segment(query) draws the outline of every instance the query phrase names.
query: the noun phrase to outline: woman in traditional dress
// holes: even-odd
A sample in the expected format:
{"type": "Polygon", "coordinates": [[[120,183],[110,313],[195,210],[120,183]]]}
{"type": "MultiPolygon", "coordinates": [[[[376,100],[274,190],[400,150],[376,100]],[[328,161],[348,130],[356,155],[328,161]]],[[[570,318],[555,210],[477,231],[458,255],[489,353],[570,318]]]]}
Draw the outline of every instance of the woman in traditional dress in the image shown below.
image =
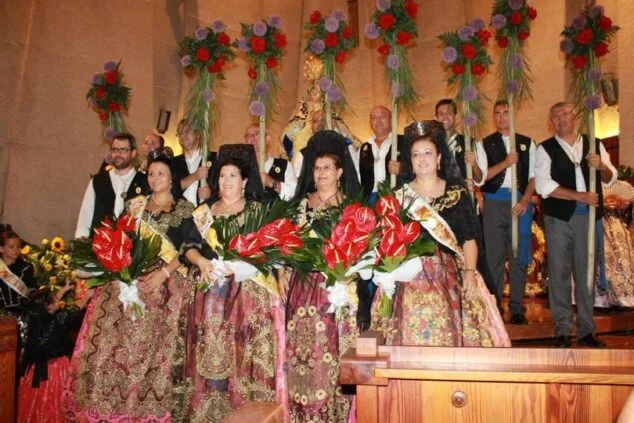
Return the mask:
{"type": "Polygon", "coordinates": [[[137,218],[137,225],[142,235],[159,235],[162,241],[159,265],[139,279],[141,297],[147,308],[142,317],[136,317],[133,307],[124,308],[119,297],[119,283],[109,283],[96,291],[88,308],[72,359],[70,374],[67,380],[64,399],[65,415],[70,420],[94,422],[166,422],[183,420],[184,403],[189,392],[186,382],[181,379],[184,360],[184,327],[186,315],[183,311],[193,295],[193,285],[186,280],[187,269],[185,265],[187,260],[208,272],[211,264],[199,254],[195,228],[192,217],[193,206],[186,200],[176,198],[173,193],[175,183],[171,169],[172,151],[165,148],[149,152],[148,181],[152,192],[149,197],[139,196],[129,201],[126,205],[129,214],[137,218]]]}
{"type": "MultiPolygon", "coordinates": [[[[216,266],[226,268],[225,275],[216,269],[214,281],[205,292],[197,292],[190,318],[186,376],[192,379],[194,389],[188,418],[193,422],[219,422],[233,410],[246,402],[266,402],[284,404],[286,392],[283,367],[284,349],[284,312],[276,280],[272,277],[265,278],[256,272],[254,267],[242,262],[228,261],[216,266]],[[242,272],[243,267],[247,269],[246,274],[242,272]]],[[[209,228],[216,218],[236,219],[242,225],[243,213],[247,209],[260,207],[259,199],[263,191],[258,172],[253,146],[249,145],[222,146],[213,170],[211,187],[212,197],[194,211],[195,222],[204,244],[202,249],[203,255],[211,259],[218,258],[215,230],[209,228]]]]}
{"type": "MultiPolygon", "coordinates": [[[[420,257],[419,262],[412,262],[418,266],[412,273],[416,275],[410,283],[397,283],[393,303],[393,315],[386,325],[386,343],[394,345],[478,346],[511,346],[494,298],[488,291],[476,270],[477,252],[475,225],[476,221],[474,207],[463,181],[456,178],[447,178],[446,172],[450,167],[451,152],[447,151],[442,124],[436,121],[424,121],[415,123],[406,128],[405,133],[409,140],[409,159],[402,164],[413,179],[395,193],[397,200],[408,209],[409,214],[421,223],[422,228],[421,235],[431,239],[437,246],[433,255],[420,257]]],[[[378,307],[375,307],[374,321],[379,323],[378,307]]],[[[380,303],[381,295],[377,295],[375,304],[380,303]]]]}
{"type": "MultiPolygon", "coordinates": [[[[303,277],[294,271],[290,277],[287,305],[286,346],[288,369],[288,384],[291,422],[313,421],[318,422],[345,422],[350,414],[351,398],[343,394],[338,383],[340,357],[350,348],[354,347],[358,333],[356,322],[356,311],[353,306],[345,306],[336,313],[332,312],[326,289],[324,274],[314,271],[303,277]]],[[[309,139],[307,148],[303,151],[304,161],[298,184],[297,199],[301,199],[298,223],[305,225],[316,225],[332,208],[340,206],[346,196],[358,193],[360,189],[354,166],[343,137],[334,131],[319,131],[309,139]]],[[[351,304],[356,302],[356,286],[353,282],[350,286],[351,304]]]]}

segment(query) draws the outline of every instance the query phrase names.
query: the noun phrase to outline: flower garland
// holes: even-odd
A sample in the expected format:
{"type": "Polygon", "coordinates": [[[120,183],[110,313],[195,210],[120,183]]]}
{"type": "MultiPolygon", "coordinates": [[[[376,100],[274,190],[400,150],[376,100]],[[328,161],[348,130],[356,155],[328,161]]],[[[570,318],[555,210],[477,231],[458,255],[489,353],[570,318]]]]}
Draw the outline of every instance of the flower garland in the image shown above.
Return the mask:
{"type": "Polygon", "coordinates": [[[365,26],[365,36],[370,39],[382,38],[383,42],[377,49],[381,55],[387,56],[385,61],[386,69],[391,85],[391,95],[395,103],[409,109],[416,104],[419,98],[415,90],[413,73],[408,61],[406,49],[412,39],[418,36],[416,21],[419,5],[412,0],[376,0],[376,9],[371,18],[371,22],[365,26]]]}
{"type": "Polygon", "coordinates": [[[527,5],[525,0],[495,0],[492,11],[491,24],[495,30],[495,37],[497,44],[502,50],[501,59],[498,65],[498,72],[501,78],[502,82],[498,96],[499,99],[507,99],[513,95],[516,106],[520,106],[525,100],[533,98],[530,86],[532,79],[528,62],[524,50],[524,44],[530,35],[530,22],[536,19],[537,13],[535,8],[527,5]]]}
{"type": "Polygon", "coordinates": [[[620,28],[614,25],[611,19],[604,14],[604,8],[598,4],[586,9],[572,20],[571,24],[565,27],[561,34],[564,38],[560,44],[561,51],[566,54],[567,61],[571,66],[575,75],[573,86],[574,86],[576,111],[581,114],[584,110],[590,112],[601,107],[600,84],[603,76],[598,59],[606,55],[609,51],[609,42],[620,28]]]}
{"type": "Polygon", "coordinates": [[[208,149],[210,135],[214,127],[219,110],[215,99],[217,91],[217,81],[225,80],[224,67],[235,58],[235,53],[231,47],[231,38],[225,33],[226,27],[222,21],[217,20],[212,23],[211,27],[200,27],[194,32],[194,36],[186,36],[179,44],[179,54],[181,58],[181,65],[187,70],[193,70],[197,72],[197,79],[190,89],[185,109],[185,118],[197,134],[202,136],[201,150],[206,153],[208,149]]]}
{"type": "Polygon", "coordinates": [[[356,42],[353,36],[353,32],[348,23],[347,14],[338,8],[329,17],[324,17],[320,11],[315,10],[310,14],[309,22],[304,24],[304,28],[309,31],[307,43],[305,51],[313,54],[324,62],[324,73],[322,78],[319,82],[319,87],[325,96],[326,119],[327,129],[332,129],[332,121],[331,116],[333,112],[340,116],[348,104],[345,98],[343,85],[336,72],[336,65],[344,63],[350,50],[356,46],[356,42]]]}
{"type": "Polygon", "coordinates": [[[120,69],[121,62],[108,61],[104,65],[104,72],[93,74],[91,81],[91,87],[86,95],[86,99],[90,104],[93,109],[98,115],[99,119],[104,126],[103,137],[110,142],[117,132],[126,132],[126,126],[122,115],[122,111],[127,111],[130,94],[131,89],[122,83],[124,75],[120,69]]]}
{"type": "Polygon", "coordinates": [[[445,46],[442,55],[446,69],[449,73],[448,80],[448,85],[457,88],[456,101],[463,103],[463,123],[466,131],[473,135],[479,124],[484,122],[482,98],[477,89],[478,77],[482,76],[493,62],[486,49],[491,36],[482,19],[475,18],[466,25],[461,27],[456,31],[444,33],[438,37],[445,46]]]}
{"type": "Polygon", "coordinates": [[[282,50],[287,44],[286,34],[281,30],[282,23],[280,16],[271,16],[267,19],[259,21],[253,24],[241,23],[241,36],[234,42],[235,46],[245,53],[253,61],[247,73],[252,82],[249,96],[249,112],[252,116],[268,118],[272,115],[272,106],[276,101],[280,85],[279,81],[275,73],[283,54],[282,50]]]}

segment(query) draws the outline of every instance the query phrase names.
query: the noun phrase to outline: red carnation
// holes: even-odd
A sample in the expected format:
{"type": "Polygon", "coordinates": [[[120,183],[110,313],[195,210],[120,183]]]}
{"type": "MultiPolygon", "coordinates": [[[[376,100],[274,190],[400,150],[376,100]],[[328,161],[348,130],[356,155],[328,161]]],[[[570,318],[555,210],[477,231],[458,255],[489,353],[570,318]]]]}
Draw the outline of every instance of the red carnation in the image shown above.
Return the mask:
{"type": "Polygon", "coordinates": [[[254,53],[263,53],[266,47],[266,40],[263,38],[255,36],[251,36],[251,48],[254,53]]]}
{"type": "Polygon", "coordinates": [[[418,4],[411,0],[410,0],[405,3],[406,14],[407,13],[412,19],[416,19],[417,14],[418,10],[418,4]]]}
{"type": "Polygon", "coordinates": [[[522,29],[518,34],[518,40],[523,41],[524,41],[529,38],[530,34],[530,32],[526,30],[522,29]]]}
{"type": "Polygon", "coordinates": [[[337,46],[339,42],[339,39],[336,33],[330,33],[325,37],[324,42],[326,47],[333,48],[337,46]]]}
{"type": "Polygon", "coordinates": [[[100,121],[106,121],[108,117],[108,114],[103,110],[99,110],[98,112],[98,116],[100,121]]]}
{"type": "Polygon", "coordinates": [[[575,40],[577,43],[582,44],[587,44],[591,42],[593,38],[593,33],[592,29],[588,28],[586,28],[576,35],[575,40]]]}
{"type": "Polygon", "coordinates": [[[468,60],[474,59],[477,55],[477,51],[475,47],[471,44],[470,43],[463,45],[461,48],[462,55],[468,60]]]}
{"type": "Polygon", "coordinates": [[[377,50],[380,54],[384,55],[388,55],[390,52],[390,45],[386,43],[385,43],[381,45],[380,45],[377,50]]]}
{"type": "Polygon", "coordinates": [[[498,46],[501,48],[505,48],[508,47],[509,43],[509,39],[506,37],[501,37],[497,39],[498,46]]]}
{"type": "Polygon", "coordinates": [[[603,31],[605,31],[611,28],[612,26],[612,21],[609,17],[605,16],[601,16],[598,22],[598,24],[599,28],[603,31]]]}
{"type": "Polygon", "coordinates": [[[515,25],[519,25],[523,22],[523,18],[522,14],[518,11],[514,11],[511,15],[510,19],[511,23],[515,25]]]}
{"type": "Polygon", "coordinates": [[[106,93],[106,88],[102,86],[100,86],[95,90],[95,94],[96,98],[100,100],[103,99],[106,93]]]}
{"type": "Polygon", "coordinates": [[[346,39],[351,39],[353,35],[351,28],[348,26],[347,26],[343,29],[342,34],[343,38],[346,39]]]}
{"type": "Polygon", "coordinates": [[[120,106],[119,104],[115,102],[112,102],[108,104],[108,109],[112,112],[119,112],[120,110],[120,106]]]}
{"type": "Polygon", "coordinates": [[[113,71],[108,71],[104,73],[104,76],[107,83],[111,85],[115,84],[118,78],[118,72],[115,70],[111,70],[113,71]]]}
{"type": "Polygon", "coordinates": [[[464,73],[465,69],[463,65],[459,64],[453,64],[451,68],[454,75],[458,76],[464,73]]]}
{"type": "Polygon", "coordinates": [[[316,10],[311,13],[309,20],[311,24],[317,24],[320,20],[322,16],[320,11],[316,10]]]}
{"type": "Polygon", "coordinates": [[[229,45],[230,43],[230,37],[224,32],[220,32],[222,33],[218,33],[216,38],[219,43],[225,45],[229,45]]]}
{"type": "Polygon", "coordinates": [[[389,213],[396,213],[400,210],[400,205],[395,197],[391,195],[387,195],[380,197],[376,204],[377,213],[381,216],[385,216],[389,213]]]}
{"type": "Polygon", "coordinates": [[[488,42],[491,36],[491,32],[486,29],[484,29],[477,32],[476,35],[479,38],[482,45],[487,45],[488,42]]]}
{"type": "Polygon", "coordinates": [[[529,19],[532,20],[536,19],[537,15],[537,10],[533,7],[529,6],[527,9],[529,19]]]}
{"type": "Polygon", "coordinates": [[[279,32],[274,34],[274,44],[276,48],[281,48],[286,46],[287,44],[287,39],[285,34],[279,32]]]}
{"type": "Polygon", "coordinates": [[[222,71],[222,65],[220,65],[216,60],[215,62],[208,66],[207,69],[209,73],[218,73],[222,71]]]}
{"type": "Polygon", "coordinates": [[[196,51],[196,59],[199,61],[203,62],[207,62],[210,58],[210,54],[209,50],[203,47],[199,47],[196,51]]]}
{"type": "Polygon", "coordinates": [[[471,73],[475,75],[483,75],[486,70],[486,69],[483,65],[475,63],[471,65],[471,73]]]}
{"type": "Polygon", "coordinates": [[[393,14],[389,13],[385,13],[381,15],[380,14],[379,19],[378,26],[385,31],[387,31],[393,26],[395,22],[395,18],[393,14]]]}
{"type": "Polygon", "coordinates": [[[270,57],[266,59],[265,63],[268,69],[269,68],[275,68],[278,64],[278,62],[276,58],[274,57],[270,57]]]}
{"type": "Polygon", "coordinates": [[[226,61],[226,57],[224,55],[220,55],[215,62],[216,63],[221,66],[221,67],[225,65],[226,61]]]}
{"type": "Polygon", "coordinates": [[[587,63],[587,58],[584,56],[574,56],[571,58],[571,62],[572,62],[575,69],[581,69],[585,67],[587,63]]]}
{"type": "Polygon", "coordinates": [[[250,67],[249,68],[247,74],[250,79],[257,79],[257,72],[254,68],[250,67]]]}
{"type": "Polygon", "coordinates": [[[344,51],[342,50],[335,55],[335,61],[340,64],[345,62],[346,56],[347,55],[346,51],[344,51]]]}
{"type": "Polygon", "coordinates": [[[602,57],[606,55],[609,52],[608,45],[602,42],[597,44],[594,48],[595,56],[598,57],[602,57]]]}
{"type": "Polygon", "coordinates": [[[397,38],[396,43],[399,45],[405,45],[411,40],[412,36],[409,32],[403,31],[398,31],[397,34],[397,38]]]}

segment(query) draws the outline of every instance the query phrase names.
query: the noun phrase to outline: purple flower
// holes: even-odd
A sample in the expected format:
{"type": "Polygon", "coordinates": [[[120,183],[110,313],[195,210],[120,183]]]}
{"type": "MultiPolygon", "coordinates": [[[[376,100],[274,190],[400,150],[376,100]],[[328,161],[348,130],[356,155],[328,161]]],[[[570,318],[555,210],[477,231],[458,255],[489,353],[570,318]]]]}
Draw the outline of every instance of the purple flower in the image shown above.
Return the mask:
{"type": "Polygon", "coordinates": [[[332,87],[333,83],[329,78],[322,78],[319,83],[320,90],[324,92],[327,92],[332,87]]]}
{"type": "Polygon", "coordinates": [[[491,22],[492,26],[496,29],[501,29],[506,26],[507,20],[505,16],[500,14],[498,14],[493,16],[491,22]]]}
{"type": "Polygon", "coordinates": [[[599,82],[602,78],[602,73],[600,69],[598,68],[590,68],[587,73],[588,80],[594,82],[599,82]]]}
{"type": "Polygon", "coordinates": [[[325,20],[325,28],[328,32],[332,33],[336,32],[339,26],[339,22],[335,17],[331,16],[325,20]]]}
{"type": "Polygon", "coordinates": [[[116,68],[117,64],[113,61],[108,61],[104,63],[104,70],[107,71],[114,71],[116,68]]]}
{"type": "Polygon", "coordinates": [[[211,28],[212,29],[214,33],[218,33],[223,32],[226,28],[225,24],[221,21],[219,20],[217,20],[212,23],[211,28]]]}
{"type": "Polygon", "coordinates": [[[572,22],[572,25],[577,31],[581,31],[586,26],[587,22],[587,18],[583,15],[578,15],[578,16],[574,18],[572,22]]]}
{"type": "Polygon", "coordinates": [[[603,6],[599,5],[595,5],[590,8],[589,13],[590,17],[594,19],[596,19],[601,16],[604,15],[604,10],[603,6]]]}
{"type": "Polygon", "coordinates": [[[392,70],[395,70],[399,68],[401,64],[400,58],[396,55],[392,54],[390,54],[387,59],[386,63],[388,68],[392,70]]]}
{"type": "Polygon", "coordinates": [[[267,21],[269,26],[274,27],[272,28],[280,29],[282,24],[281,17],[277,15],[273,15],[269,17],[267,21]]]}
{"type": "Polygon", "coordinates": [[[457,51],[454,47],[448,46],[443,50],[442,57],[444,61],[450,64],[454,63],[457,58],[457,51]]]}
{"type": "MultiPolygon", "coordinates": [[[[113,162],[112,155],[110,151],[109,150],[105,153],[104,157],[104,160],[106,164],[112,164],[113,162]]],[[[112,136],[114,137],[114,133],[112,136]]],[[[104,136],[105,138],[105,133],[104,136]]],[[[110,127],[109,129],[111,129],[110,127]]]]}
{"type": "Polygon", "coordinates": [[[202,91],[202,96],[205,102],[210,103],[215,97],[215,93],[210,89],[206,89],[202,91]]]}
{"type": "Polygon", "coordinates": [[[519,68],[522,66],[523,60],[522,56],[517,54],[515,54],[510,57],[509,61],[512,68],[519,68]]]}
{"type": "Polygon", "coordinates": [[[104,131],[104,135],[105,139],[110,140],[112,140],[117,133],[112,127],[107,127],[104,131]]]}
{"type": "Polygon", "coordinates": [[[184,55],[181,59],[181,64],[183,67],[187,67],[191,65],[192,60],[190,55],[184,55]]]}
{"type": "Polygon", "coordinates": [[[258,96],[263,96],[269,93],[270,89],[269,85],[265,82],[260,82],[255,85],[254,90],[258,96]]]}
{"type": "Polygon", "coordinates": [[[263,116],[265,111],[265,107],[263,103],[259,101],[253,101],[249,106],[249,113],[254,116],[263,116]]]}
{"type": "Polygon", "coordinates": [[[98,85],[103,83],[103,77],[101,73],[94,73],[91,78],[91,83],[94,84],[98,85]]]}
{"type": "Polygon", "coordinates": [[[514,95],[518,93],[519,89],[519,85],[518,81],[514,80],[512,80],[508,82],[507,87],[507,92],[510,94],[514,95]]]}
{"type": "Polygon", "coordinates": [[[583,101],[583,105],[589,110],[593,110],[597,109],[601,107],[601,96],[599,95],[591,95],[586,97],[583,101]]]}
{"type": "Polygon", "coordinates": [[[464,41],[468,41],[470,38],[474,36],[475,32],[473,28],[469,26],[462,26],[458,31],[458,35],[460,39],[464,41]]]}
{"type": "Polygon", "coordinates": [[[572,40],[568,38],[564,38],[560,43],[560,50],[564,53],[568,55],[570,55],[572,52],[574,48],[574,44],[572,40]]]}
{"type": "Polygon", "coordinates": [[[379,36],[379,32],[377,27],[375,23],[371,22],[366,25],[364,31],[367,38],[371,39],[375,39],[379,36]]]}
{"type": "Polygon", "coordinates": [[[323,40],[320,39],[316,39],[311,42],[310,48],[312,52],[316,54],[322,54],[325,48],[325,44],[323,40]]]}
{"type": "Polygon", "coordinates": [[[513,10],[519,10],[524,4],[524,0],[509,0],[508,3],[509,7],[513,10]]]}
{"type": "Polygon", "coordinates": [[[384,12],[391,7],[391,0],[376,0],[376,7],[379,11],[384,12]]]}
{"type": "Polygon", "coordinates": [[[252,28],[253,32],[256,36],[263,37],[266,33],[268,28],[265,22],[257,22],[252,25],[252,28]]]}
{"type": "Polygon", "coordinates": [[[250,51],[250,48],[248,42],[244,37],[240,37],[238,40],[238,48],[242,51],[246,52],[250,51]]]}
{"type": "Polygon", "coordinates": [[[336,86],[332,86],[327,92],[327,96],[328,100],[332,103],[336,103],[340,101],[342,98],[342,94],[340,89],[336,86]]]}
{"type": "Polygon", "coordinates": [[[464,101],[474,101],[478,96],[478,92],[475,86],[466,86],[462,91],[462,97],[464,101]]]}
{"type": "Polygon", "coordinates": [[[471,113],[463,115],[463,122],[466,127],[472,127],[476,126],[478,122],[478,118],[476,114],[476,113],[471,112],[471,113]]]}
{"type": "Polygon", "coordinates": [[[346,22],[347,20],[347,16],[345,12],[340,9],[335,9],[331,16],[341,22],[341,21],[346,22]]]}
{"type": "Polygon", "coordinates": [[[469,26],[476,32],[481,30],[485,28],[485,23],[483,19],[479,18],[474,18],[469,22],[469,26]]]}
{"type": "Polygon", "coordinates": [[[392,83],[391,90],[391,95],[393,98],[397,98],[402,96],[402,90],[399,83],[395,81],[392,83]]]}
{"type": "Polygon", "coordinates": [[[209,32],[207,28],[202,27],[197,29],[196,30],[194,35],[197,40],[202,41],[206,39],[208,35],[209,32]]]}

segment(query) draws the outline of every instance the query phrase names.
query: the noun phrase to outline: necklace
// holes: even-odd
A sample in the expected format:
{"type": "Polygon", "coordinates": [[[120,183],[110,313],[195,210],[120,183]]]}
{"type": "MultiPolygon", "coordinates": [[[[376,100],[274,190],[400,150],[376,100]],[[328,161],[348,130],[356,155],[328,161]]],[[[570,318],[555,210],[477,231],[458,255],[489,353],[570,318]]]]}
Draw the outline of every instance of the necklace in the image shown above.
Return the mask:
{"type": "Polygon", "coordinates": [[[315,191],[315,193],[320,201],[320,202],[316,208],[318,208],[323,205],[327,204],[333,197],[337,196],[338,193],[338,189],[337,191],[324,200],[320,195],[318,191],[315,191]]]}
{"type": "Polygon", "coordinates": [[[225,203],[223,199],[220,199],[220,203],[221,209],[225,212],[222,214],[229,214],[235,207],[238,204],[245,198],[241,197],[239,199],[228,205],[225,203]]]}
{"type": "Polygon", "coordinates": [[[441,184],[441,178],[436,177],[435,181],[432,183],[432,189],[428,190],[424,189],[418,181],[415,181],[415,186],[413,186],[415,192],[421,197],[428,202],[432,200],[443,194],[441,193],[438,195],[434,195],[439,189],[441,184]]]}
{"type": "Polygon", "coordinates": [[[151,197],[153,203],[157,206],[162,208],[169,205],[173,202],[173,197],[170,196],[169,200],[167,202],[163,203],[158,202],[154,196],[151,197]]]}

